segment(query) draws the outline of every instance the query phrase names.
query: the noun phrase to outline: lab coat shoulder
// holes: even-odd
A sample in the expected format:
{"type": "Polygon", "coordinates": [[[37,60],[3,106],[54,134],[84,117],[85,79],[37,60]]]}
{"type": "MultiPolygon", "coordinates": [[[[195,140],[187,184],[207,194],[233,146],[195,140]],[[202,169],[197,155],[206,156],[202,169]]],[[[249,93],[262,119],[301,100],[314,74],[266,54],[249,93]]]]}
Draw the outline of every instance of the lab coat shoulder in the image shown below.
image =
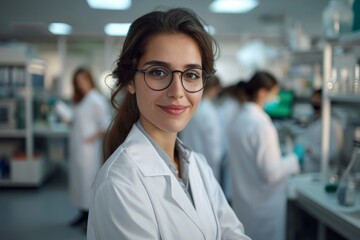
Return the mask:
{"type": "Polygon", "coordinates": [[[243,233],[243,227],[227,203],[204,157],[195,153],[190,153],[189,176],[196,210],[191,203],[175,177],[162,159],[157,154],[151,144],[135,125],[124,143],[114,152],[101,169],[95,182],[93,201],[91,206],[88,227],[88,239],[216,239],[240,239],[248,239],[243,233]]]}
{"type": "MultiPolygon", "coordinates": [[[[242,126],[241,128],[237,128],[237,131],[240,131],[240,136],[243,136],[247,140],[255,152],[260,145],[262,140],[266,140],[269,135],[277,137],[276,131],[269,117],[258,106],[253,103],[246,103],[239,107],[237,116],[235,119],[235,126],[242,126]]],[[[231,128],[230,131],[234,131],[231,128]]]]}
{"type": "Polygon", "coordinates": [[[268,115],[259,107],[252,103],[244,105],[244,118],[247,118],[248,127],[244,130],[247,134],[246,138],[252,143],[252,149],[255,155],[254,157],[260,174],[263,178],[265,182],[272,183],[280,182],[289,175],[293,173],[297,173],[299,171],[299,167],[296,156],[292,154],[282,157],[281,155],[277,131],[268,115]]]}
{"type": "Polygon", "coordinates": [[[121,145],[107,161],[99,173],[95,182],[92,206],[90,210],[89,227],[88,239],[159,239],[158,227],[151,203],[145,188],[141,180],[140,173],[136,164],[128,153],[125,147],[121,145]],[[97,217],[90,217],[92,215],[97,217]]]}
{"type": "Polygon", "coordinates": [[[93,111],[89,111],[92,113],[93,120],[94,118],[99,127],[102,131],[106,130],[111,120],[111,116],[109,107],[109,101],[101,94],[95,90],[92,90],[89,94],[88,102],[90,103],[87,105],[93,109],[93,111]]]}

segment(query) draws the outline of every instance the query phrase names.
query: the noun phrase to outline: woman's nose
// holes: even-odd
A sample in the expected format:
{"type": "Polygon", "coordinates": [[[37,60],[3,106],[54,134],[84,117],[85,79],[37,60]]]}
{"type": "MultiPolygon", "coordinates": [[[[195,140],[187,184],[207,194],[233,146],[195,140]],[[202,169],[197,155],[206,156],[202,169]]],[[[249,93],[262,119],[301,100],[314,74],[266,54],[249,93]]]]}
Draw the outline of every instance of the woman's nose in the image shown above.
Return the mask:
{"type": "Polygon", "coordinates": [[[172,81],[170,85],[167,89],[167,96],[170,97],[179,98],[183,97],[184,93],[184,89],[182,85],[181,79],[182,73],[180,72],[174,72],[172,81]]]}

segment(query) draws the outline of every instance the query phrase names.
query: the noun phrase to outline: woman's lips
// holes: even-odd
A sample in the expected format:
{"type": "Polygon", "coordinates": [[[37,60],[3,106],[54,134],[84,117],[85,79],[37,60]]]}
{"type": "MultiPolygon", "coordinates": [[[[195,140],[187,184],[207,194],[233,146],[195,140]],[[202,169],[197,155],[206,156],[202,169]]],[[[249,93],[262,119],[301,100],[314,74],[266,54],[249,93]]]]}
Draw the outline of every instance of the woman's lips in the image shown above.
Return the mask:
{"type": "Polygon", "coordinates": [[[164,106],[160,106],[162,110],[169,114],[174,115],[179,115],[186,111],[186,108],[188,107],[177,105],[168,105],[164,106]]]}

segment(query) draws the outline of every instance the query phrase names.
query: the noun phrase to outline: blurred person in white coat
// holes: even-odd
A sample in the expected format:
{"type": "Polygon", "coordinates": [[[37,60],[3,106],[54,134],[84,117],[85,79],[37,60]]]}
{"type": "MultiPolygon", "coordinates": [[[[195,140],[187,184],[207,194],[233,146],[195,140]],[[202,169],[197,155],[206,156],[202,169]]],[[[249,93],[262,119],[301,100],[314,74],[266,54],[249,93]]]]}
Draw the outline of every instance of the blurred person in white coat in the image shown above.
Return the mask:
{"type": "Polygon", "coordinates": [[[203,154],[212,169],[217,180],[220,182],[220,171],[221,163],[224,152],[222,134],[223,129],[222,128],[218,111],[214,103],[214,101],[221,89],[219,77],[215,76],[208,80],[204,90],[202,99],[199,106],[194,115],[184,130],[180,132],[180,137],[184,144],[188,146],[196,152],[203,154]]]}
{"type": "Polygon", "coordinates": [[[164,11],[154,11],[146,14],[135,20],[131,25],[112,76],[117,80],[112,96],[113,106],[118,106],[115,117],[105,138],[105,154],[107,158],[96,179],[93,190],[93,196],[89,214],[87,239],[91,240],[96,239],[179,239],[214,240],[227,239],[248,240],[242,225],[229,205],[205,158],[201,155],[184,146],[176,135],[183,130],[193,115],[201,100],[204,86],[207,80],[214,73],[214,53],[217,46],[212,37],[206,31],[197,15],[188,9],[176,8],[164,11]],[[124,95],[123,101],[118,105],[118,94],[124,95]]]}
{"type": "Polygon", "coordinates": [[[70,145],[69,178],[69,185],[70,197],[73,203],[80,211],[80,215],[71,222],[71,226],[78,226],[87,222],[88,212],[90,206],[91,192],[91,187],[96,175],[102,164],[103,160],[103,153],[102,142],[103,136],[106,131],[111,120],[109,105],[107,99],[96,90],[94,81],[91,72],[85,68],[79,68],[74,72],[72,81],[74,90],[73,97],[73,106],[71,107],[60,101],[56,105],[55,109],[63,121],[71,123],[70,140],[69,147],[70,145]]]}
{"type": "MultiPolygon", "coordinates": [[[[321,110],[322,102],[322,91],[323,90],[319,89],[314,91],[310,99],[310,102],[314,111],[312,119],[310,119],[309,124],[303,132],[296,137],[295,143],[301,145],[305,148],[306,152],[306,156],[303,165],[302,172],[319,172],[321,167],[321,163],[322,127],[322,114],[321,110]]],[[[344,128],[339,119],[332,115],[331,114],[330,119],[329,158],[331,164],[336,163],[339,159],[341,151],[343,146],[344,138],[344,128]]]]}
{"type": "Polygon", "coordinates": [[[281,156],[277,131],[269,116],[264,112],[264,106],[272,101],[276,98],[279,88],[277,81],[270,73],[264,72],[256,72],[250,80],[243,84],[238,84],[240,94],[246,95],[246,101],[241,103],[238,108],[231,121],[232,125],[227,129],[227,133],[229,146],[229,157],[233,180],[232,205],[235,212],[244,225],[247,234],[254,240],[283,240],[285,237],[286,197],[286,178],[290,175],[299,172],[299,168],[298,157],[292,153],[286,156],[281,156]]]}
{"type": "Polygon", "coordinates": [[[242,84],[244,82],[241,80],[236,83],[227,87],[223,88],[219,94],[217,101],[217,107],[220,118],[220,123],[222,127],[222,145],[223,151],[221,171],[221,180],[220,182],[227,199],[230,204],[232,204],[232,179],[231,175],[229,159],[228,155],[229,147],[226,128],[227,130],[229,126],[232,126],[233,117],[237,110],[240,103],[243,102],[242,95],[238,94],[238,84],[242,84]]]}

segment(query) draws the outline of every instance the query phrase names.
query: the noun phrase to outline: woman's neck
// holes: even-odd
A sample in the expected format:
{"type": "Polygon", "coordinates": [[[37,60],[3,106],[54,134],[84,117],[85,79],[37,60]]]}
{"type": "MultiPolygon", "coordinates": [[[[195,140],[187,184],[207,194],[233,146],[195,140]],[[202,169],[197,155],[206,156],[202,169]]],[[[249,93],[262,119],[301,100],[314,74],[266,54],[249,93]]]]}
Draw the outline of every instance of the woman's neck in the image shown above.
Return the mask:
{"type": "Polygon", "coordinates": [[[177,168],[178,168],[178,159],[175,153],[176,134],[171,133],[167,133],[163,134],[165,132],[157,132],[149,135],[151,135],[151,136],[159,145],[170,158],[177,168]]]}
{"type": "Polygon", "coordinates": [[[176,133],[168,132],[163,131],[146,121],[143,121],[140,117],[140,122],[142,126],[146,131],[152,138],[163,150],[170,158],[174,164],[178,167],[178,158],[175,153],[175,146],[177,135],[176,133]]]}

